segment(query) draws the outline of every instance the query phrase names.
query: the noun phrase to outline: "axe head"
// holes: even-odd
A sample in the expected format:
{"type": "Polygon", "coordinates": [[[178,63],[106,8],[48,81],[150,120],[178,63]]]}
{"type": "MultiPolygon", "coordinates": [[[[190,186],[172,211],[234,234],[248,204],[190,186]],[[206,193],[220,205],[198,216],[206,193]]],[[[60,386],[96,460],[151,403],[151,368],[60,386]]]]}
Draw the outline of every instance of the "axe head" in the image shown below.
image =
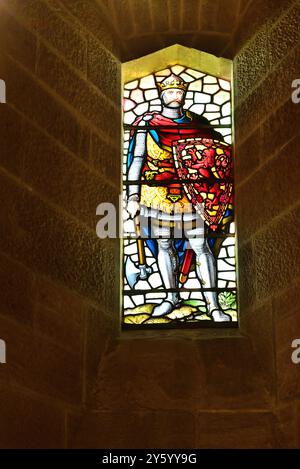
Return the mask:
{"type": "Polygon", "coordinates": [[[145,265],[139,265],[137,268],[136,266],[133,261],[132,261],[130,256],[128,256],[128,257],[125,264],[125,275],[128,283],[131,289],[133,289],[138,280],[147,280],[147,279],[152,272],[152,268],[145,265]]]}

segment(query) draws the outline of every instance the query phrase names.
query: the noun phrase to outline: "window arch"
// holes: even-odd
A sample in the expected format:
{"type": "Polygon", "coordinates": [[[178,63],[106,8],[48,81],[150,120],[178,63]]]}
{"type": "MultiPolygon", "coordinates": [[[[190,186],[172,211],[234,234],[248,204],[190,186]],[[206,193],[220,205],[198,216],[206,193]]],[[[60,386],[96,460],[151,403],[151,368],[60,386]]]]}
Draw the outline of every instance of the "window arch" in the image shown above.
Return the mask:
{"type": "Polygon", "coordinates": [[[233,327],[237,325],[237,298],[233,188],[232,65],[232,61],[176,45],[123,65],[123,175],[122,179],[124,200],[123,223],[124,234],[122,255],[123,275],[122,310],[122,327],[129,328],[233,327]]]}

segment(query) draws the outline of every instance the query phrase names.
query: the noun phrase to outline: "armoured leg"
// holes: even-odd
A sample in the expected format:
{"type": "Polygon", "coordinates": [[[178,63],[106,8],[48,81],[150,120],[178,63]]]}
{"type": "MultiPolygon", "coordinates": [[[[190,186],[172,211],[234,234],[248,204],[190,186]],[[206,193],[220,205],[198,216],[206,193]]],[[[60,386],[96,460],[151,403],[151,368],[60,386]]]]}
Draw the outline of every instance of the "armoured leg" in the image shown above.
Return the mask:
{"type": "MultiPolygon", "coordinates": [[[[196,273],[201,283],[204,288],[216,288],[216,263],[213,255],[204,236],[204,230],[198,229],[196,230],[192,230],[188,232],[189,240],[190,244],[196,255],[196,273]],[[189,237],[197,235],[197,237],[189,237]]],[[[204,294],[205,300],[207,305],[208,313],[214,321],[229,321],[232,319],[228,314],[224,313],[218,303],[217,292],[215,291],[205,291],[204,294]]]]}
{"type": "MultiPolygon", "coordinates": [[[[165,289],[173,289],[177,288],[178,284],[178,263],[177,254],[172,239],[167,239],[157,239],[158,245],[158,265],[165,289]]],[[[153,311],[152,316],[162,316],[171,312],[179,301],[179,297],[177,292],[169,292],[166,297],[162,302],[162,303],[156,306],[153,311]]]]}

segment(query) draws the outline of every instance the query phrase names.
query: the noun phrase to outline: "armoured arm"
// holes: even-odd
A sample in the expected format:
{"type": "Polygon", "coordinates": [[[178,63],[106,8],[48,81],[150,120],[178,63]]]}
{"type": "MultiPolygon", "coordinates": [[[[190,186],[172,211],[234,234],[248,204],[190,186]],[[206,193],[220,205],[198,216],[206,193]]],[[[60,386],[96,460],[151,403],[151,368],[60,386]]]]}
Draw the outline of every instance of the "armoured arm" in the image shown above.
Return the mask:
{"type": "MultiPolygon", "coordinates": [[[[128,181],[140,181],[141,173],[146,153],[146,130],[144,129],[142,130],[137,130],[136,134],[135,149],[134,147],[133,159],[128,172],[128,181]]],[[[140,191],[140,186],[137,184],[130,184],[128,190],[128,195],[129,199],[134,200],[138,200],[140,191]]]]}

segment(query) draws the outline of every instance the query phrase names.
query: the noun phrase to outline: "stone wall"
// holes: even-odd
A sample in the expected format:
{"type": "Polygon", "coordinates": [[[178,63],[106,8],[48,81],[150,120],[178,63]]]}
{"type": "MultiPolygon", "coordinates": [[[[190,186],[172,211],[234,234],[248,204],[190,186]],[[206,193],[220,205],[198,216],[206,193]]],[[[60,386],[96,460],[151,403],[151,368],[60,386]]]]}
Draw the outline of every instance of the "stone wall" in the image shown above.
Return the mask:
{"type": "Polygon", "coordinates": [[[118,311],[118,241],[100,241],[95,234],[97,204],[104,200],[117,201],[119,193],[120,66],[116,41],[108,29],[96,4],[71,1],[3,0],[0,6],[0,77],[6,81],[7,104],[0,104],[0,137],[1,143],[0,190],[1,196],[0,221],[0,335],[7,343],[7,364],[0,367],[1,447],[66,447],[66,426],[67,412],[87,407],[101,357],[115,328],[110,311],[118,311]]]}
{"type": "Polygon", "coordinates": [[[7,83],[7,105],[1,105],[1,184],[0,273],[2,285],[0,307],[0,337],[7,341],[7,364],[0,365],[1,419],[0,447],[262,447],[299,446],[299,368],[290,361],[291,341],[299,330],[298,299],[298,206],[299,188],[298,137],[299,107],[291,102],[291,83],[299,71],[299,1],[285,0],[205,1],[175,0],[2,0],[0,8],[0,77],[7,83]],[[103,200],[116,201],[119,193],[120,137],[120,62],[132,59],[176,42],[234,59],[235,79],[236,181],[241,328],[237,331],[127,331],[119,334],[119,242],[98,240],[95,233],[97,204],[103,200]]]}
{"type": "MultiPolygon", "coordinates": [[[[237,164],[236,172],[237,192],[237,210],[239,253],[241,328],[251,339],[261,364],[273,385],[271,401],[269,405],[273,412],[276,443],[278,447],[299,447],[300,420],[299,416],[300,380],[300,367],[291,362],[291,341],[300,336],[299,295],[299,212],[300,178],[299,122],[300,106],[293,103],[291,97],[293,80],[299,77],[300,28],[300,1],[285,2],[283,9],[279,2],[265,2],[253,1],[244,20],[255,25],[256,14],[261,6],[266,13],[266,19],[249,38],[242,33],[236,34],[233,42],[238,52],[234,59],[236,98],[236,142],[237,164]]],[[[241,24],[240,31],[245,30],[246,25],[241,24]]]]}

